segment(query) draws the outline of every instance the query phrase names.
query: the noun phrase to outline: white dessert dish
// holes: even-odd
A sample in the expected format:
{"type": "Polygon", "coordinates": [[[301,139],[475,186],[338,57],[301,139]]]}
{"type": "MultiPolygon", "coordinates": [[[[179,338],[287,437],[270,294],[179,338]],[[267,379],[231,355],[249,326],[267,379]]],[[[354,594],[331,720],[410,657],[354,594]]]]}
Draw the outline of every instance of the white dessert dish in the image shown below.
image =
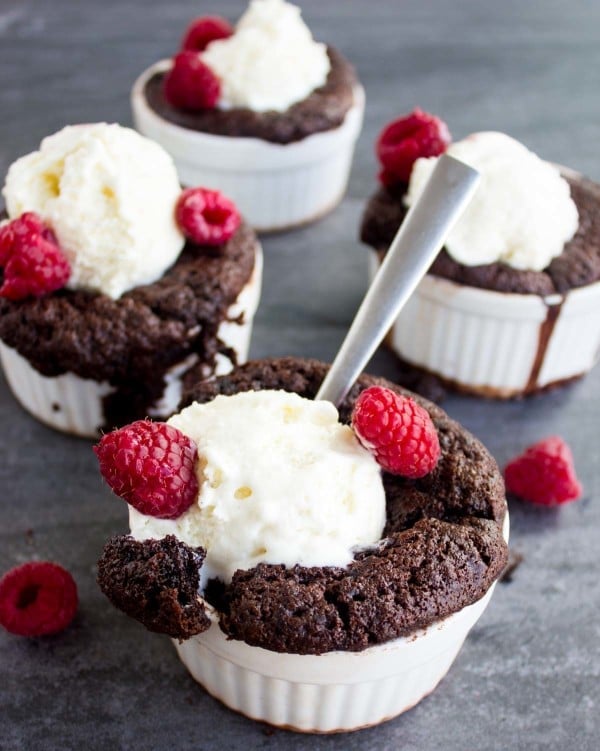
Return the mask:
{"type": "MultiPolygon", "coordinates": [[[[428,274],[422,281],[396,321],[387,338],[388,345],[405,361],[441,377],[458,390],[495,398],[509,398],[541,390],[581,376],[591,369],[600,356],[600,282],[571,290],[564,295],[556,294],[544,297],[538,295],[507,293],[471,287],[428,274]]],[[[375,274],[379,264],[378,253],[370,251],[371,276],[375,274]]]]}

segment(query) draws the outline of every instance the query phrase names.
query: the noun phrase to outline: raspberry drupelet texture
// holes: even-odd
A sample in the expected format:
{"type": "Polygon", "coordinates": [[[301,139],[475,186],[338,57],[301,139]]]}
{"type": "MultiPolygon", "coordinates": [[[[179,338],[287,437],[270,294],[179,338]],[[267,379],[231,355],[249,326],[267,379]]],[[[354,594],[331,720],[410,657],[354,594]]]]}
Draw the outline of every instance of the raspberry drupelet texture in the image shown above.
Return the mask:
{"type": "Polygon", "coordinates": [[[201,188],[190,188],[183,191],[176,205],[176,220],[181,230],[188,239],[197,244],[216,246],[221,245],[231,238],[240,225],[241,221],[240,215],[234,203],[218,191],[201,188]]]}
{"type": "Polygon", "coordinates": [[[386,186],[401,182],[408,182],[413,165],[418,158],[437,156],[445,152],[451,141],[451,134],[446,124],[440,119],[417,108],[409,115],[398,118],[387,125],[381,132],[376,143],[376,152],[382,168],[378,179],[386,186]]]}
{"type": "Polygon", "coordinates": [[[10,632],[19,635],[30,637],[41,636],[56,633],[65,629],[74,618],[78,605],[77,587],[71,574],[59,565],[51,562],[36,561],[23,564],[7,572],[0,580],[0,624],[10,632]]]}
{"type": "Polygon", "coordinates": [[[3,268],[3,281],[0,291],[0,295],[14,301],[31,297],[40,297],[60,289],[66,285],[71,273],[70,265],[58,245],[55,235],[36,213],[27,212],[0,228],[0,264],[3,268]]]}
{"type": "Polygon", "coordinates": [[[52,231],[35,212],[25,212],[20,217],[8,222],[0,227],[0,266],[4,266],[23,240],[33,235],[40,235],[46,240],[58,245],[56,237],[52,231]]]}
{"type": "Polygon", "coordinates": [[[213,72],[201,59],[199,53],[185,49],[173,58],[173,65],[167,74],[164,81],[164,95],[167,101],[175,108],[190,111],[198,111],[215,108],[219,98],[221,87],[220,82],[213,72]]]}
{"type": "Polygon", "coordinates": [[[394,393],[389,389],[377,385],[363,391],[356,402],[352,418],[352,426],[362,444],[373,453],[377,461],[384,470],[393,474],[415,479],[425,476],[435,468],[440,455],[440,446],[436,429],[427,411],[411,399],[394,393]]]}
{"type": "Polygon", "coordinates": [[[196,473],[197,447],[193,441],[175,428],[164,423],[141,420],[105,435],[94,449],[99,461],[101,473],[113,492],[143,514],[165,519],[176,519],[189,508],[197,498],[199,487],[196,473]]]}
{"type": "Polygon", "coordinates": [[[582,495],[582,487],[576,475],[571,448],[558,436],[551,436],[529,447],[521,454],[508,463],[505,469],[505,479],[507,491],[531,503],[547,506],[555,506],[576,500],[582,495]]]}
{"type": "Polygon", "coordinates": [[[218,16],[207,16],[195,19],[187,28],[181,44],[181,49],[199,52],[203,51],[210,43],[219,39],[225,39],[232,35],[234,30],[227,20],[218,16]]]}

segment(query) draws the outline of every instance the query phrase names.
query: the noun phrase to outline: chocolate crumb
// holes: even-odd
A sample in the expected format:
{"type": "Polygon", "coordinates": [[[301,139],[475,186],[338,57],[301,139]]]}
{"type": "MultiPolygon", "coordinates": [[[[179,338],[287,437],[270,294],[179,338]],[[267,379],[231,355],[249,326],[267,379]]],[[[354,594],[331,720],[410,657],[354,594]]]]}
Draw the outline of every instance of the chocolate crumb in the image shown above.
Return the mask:
{"type": "Polygon", "coordinates": [[[397,366],[394,378],[396,383],[409,390],[417,393],[432,402],[439,404],[443,402],[447,396],[448,390],[441,378],[417,366],[411,364],[399,357],[395,357],[397,366]]]}
{"type": "Polygon", "coordinates": [[[508,556],[508,560],[506,565],[500,576],[499,580],[501,583],[508,584],[512,582],[515,571],[521,564],[524,560],[524,556],[520,553],[512,549],[509,549],[508,556]]]}
{"type": "Polygon", "coordinates": [[[106,544],[98,564],[98,582],[103,592],[115,606],[140,622],[151,631],[166,634],[174,638],[185,639],[207,630],[211,622],[206,613],[204,601],[199,597],[199,572],[205,556],[205,549],[189,547],[174,536],[170,535],[160,540],[137,541],[132,536],[114,536],[106,544]]]}

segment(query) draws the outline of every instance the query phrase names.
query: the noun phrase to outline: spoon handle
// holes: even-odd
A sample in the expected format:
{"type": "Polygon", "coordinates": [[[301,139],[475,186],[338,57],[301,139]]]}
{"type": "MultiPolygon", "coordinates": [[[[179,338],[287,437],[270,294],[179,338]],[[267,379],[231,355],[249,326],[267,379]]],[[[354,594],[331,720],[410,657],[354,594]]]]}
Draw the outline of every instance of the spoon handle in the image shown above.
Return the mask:
{"type": "Polygon", "coordinates": [[[343,400],[390,328],[405,304],[439,252],[452,228],[471,199],[480,176],[476,170],[447,155],[441,155],[423,192],[407,214],[386,255],[384,260],[363,301],[332,365],[315,398],[330,401],[337,405],[343,400]]]}

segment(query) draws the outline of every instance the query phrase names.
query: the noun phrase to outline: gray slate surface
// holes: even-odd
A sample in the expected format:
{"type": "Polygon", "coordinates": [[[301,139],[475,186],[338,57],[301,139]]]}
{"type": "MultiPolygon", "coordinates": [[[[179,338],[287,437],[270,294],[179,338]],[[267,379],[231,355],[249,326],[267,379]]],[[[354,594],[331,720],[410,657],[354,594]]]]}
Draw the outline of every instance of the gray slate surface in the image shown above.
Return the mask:
{"type": "MultiPolygon", "coordinates": [[[[451,750],[560,749],[596,750],[600,745],[599,695],[600,591],[597,574],[600,476],[597,441],[600,410],[600,370],[561,392],[523,402],[499,404],[454,397],[445,402],[447,410],[483,439],[501,464],[530,441],[558,431],[571,442],[586,491],[583,501],[554,513],[512,505],[512,545],[526,557],[511,583],[499,586],[489,609],[469,637],[457,661],[437,691],[408,714],[381,727],[346,736],[308,737],[268,729],[225,710],[196,686],[179,663],[168,640],[145,632],[105,602],[94,582],[94,563],[107,536],[125,529],[126,509],[102,487],[89,443],[50,432],[23,413],[0,382],[0,572],[33,557],[55,559],[72,570],[80,587],[81,607],[75,626],[59,637],[31,642],[0,633],[0,748],[4,751],[94,749],[120,750],[307,749],[442,749],[451,750]]],[[[543,155],[600,179],[599,125],[600,3],[582,0],[537,2],[473,0],[450,3],[440,0],[305,2],[301,3],[316,35],[339,46],[355,62],[368,93],[367,124],[359,144],[348,197],[338,211],[312,228],[267,239],[265,291],[252,345],[255,356],[295,353],[332,359],[366,287],[366,256],[355,238],[360,210],[374,183],[373,138],[385,120],[418,104],[444,116],[456,138],[478,129],[504,129],[543,155]]],[[[243,7],[241,0],[191,2],[0,0],[0,174],[18,156],[35,148],[42,137],[67,123],[107,119],[129,124],[128,88],[140,69],[173,50],[189,17],[216,10],[235,19],[243,7]]],[[[394,358],[381,351],[369,369],[394,378],[394,358]]]]}

